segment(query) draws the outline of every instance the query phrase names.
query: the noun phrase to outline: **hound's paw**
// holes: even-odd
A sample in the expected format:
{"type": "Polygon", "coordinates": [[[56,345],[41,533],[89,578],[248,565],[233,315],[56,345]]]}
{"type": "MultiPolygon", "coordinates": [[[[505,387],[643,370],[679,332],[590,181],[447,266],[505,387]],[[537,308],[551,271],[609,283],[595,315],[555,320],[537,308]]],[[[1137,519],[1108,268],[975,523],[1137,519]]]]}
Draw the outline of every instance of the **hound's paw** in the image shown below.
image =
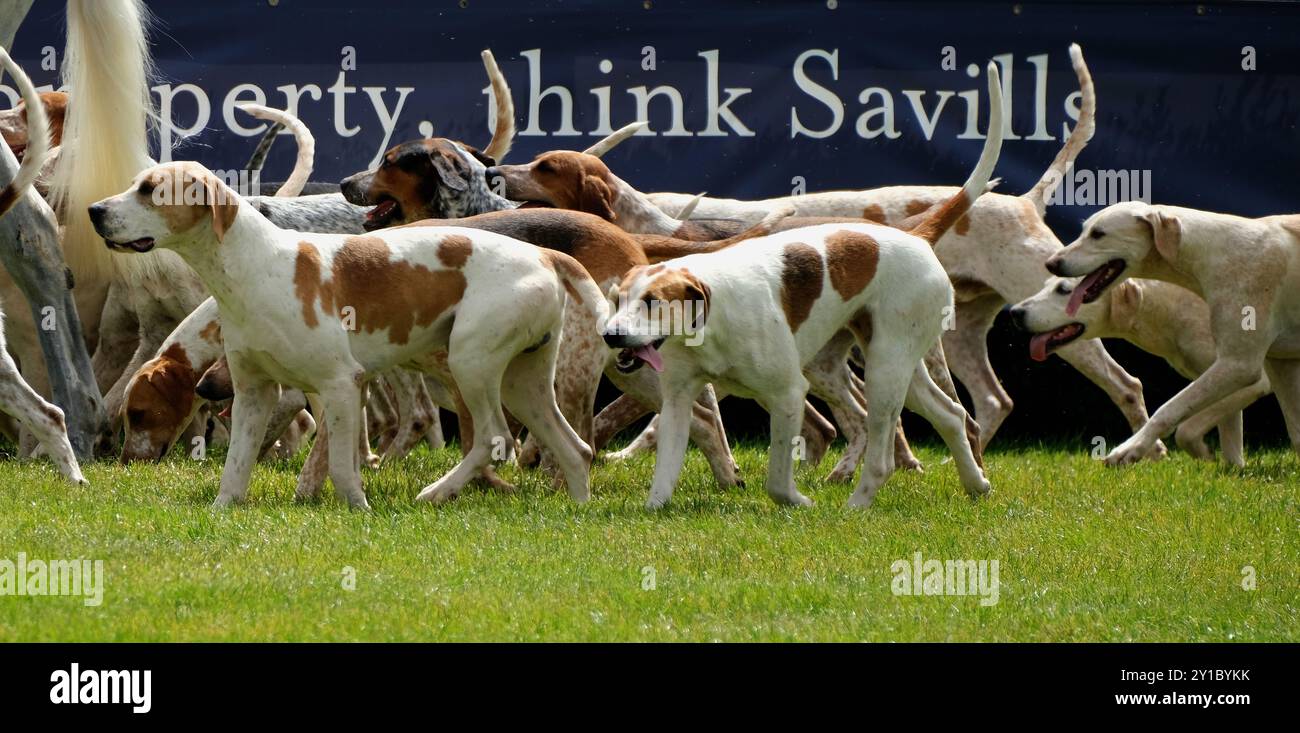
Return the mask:
{"type": "Polygon", "coordinates": [[[85,486],[89,485],[88,480],[82,475],[80,471],[73,471],[65,476],[65,477],[68,482],[74,485],[81,486],[85,486]]]}
{"type": "Polygon", "coordinates": [[[1135,464],[1140,461],[1154,450],[1142,445],[1135,436],[1119,446],[1106,456],[1105,465],[1112,467],[1135,464]]]}
{"type": "Polygon", "coordinates": [[[447,486],[440,486],[436,483],[427,487],[418,494],[414,501],[422,501],[431,503],[436,505],[445,503],[458,497],[460,492],[447,486]]]}
{"type": "Polygon", "coordinates": [[[853,481],[856,466],[852,464],[845,464],[841,463],[836,465],[830,473],[823,479],[827,482],[846,483],[853,481]]]}
{"type": "Polygon", "coordinates": [[[659,497],[652,495],[647,501],[645,505],[646,510],[655,511],[663,508],[667,505],[670,498],[667,496],[659,497]]]}
{"type": "Polygon", "coordinates": [[[874,498],[874,492],[867,492],[855,491],[848,500],[847,505],[852,508],[868,508],[872,505],[874,498]]]}
{"type": "Polygon", "coordinates": [[[1145,457],[1150,460],[1157,461],[1167,457],[1168,451],[1163,441],[1157,440],[1152,448],[1145,457]]]}
{"type": "Polygon", "coordinates": [[[991,493],[991,483],[986,479],[982,479],[972,486],[966,487],[966,493],[970,498],[975,499],[985,496],[991,493]]]}
{"type": "Polygon", "coordinates": [[[211,506],[214,509],[224,509],[230,507],[236,503],[234,497],[227,495],[219,494],[213,502],[211,506]]]}
{"type": "Polygon", "coordinates": [[[801,507],[810,507],[814,505],[814,501],[805,495],[796,491],[791,495],[773,496],[774,501],[781,505],[801,507]]]}
{"type": "Polygon", "coordinates": [[[364,465],[372,470],[377,469],[381,466],[383,460],[382,456],[374,453],[371,453],[364,458],[364,465]]]}

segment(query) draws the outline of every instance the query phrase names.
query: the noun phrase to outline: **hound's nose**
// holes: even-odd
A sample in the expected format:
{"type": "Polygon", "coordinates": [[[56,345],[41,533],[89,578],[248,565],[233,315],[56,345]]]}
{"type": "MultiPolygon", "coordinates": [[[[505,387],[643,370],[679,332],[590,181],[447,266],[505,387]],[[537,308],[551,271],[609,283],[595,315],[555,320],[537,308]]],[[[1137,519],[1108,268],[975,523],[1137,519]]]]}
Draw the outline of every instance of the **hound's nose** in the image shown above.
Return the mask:
{"type": "Polygon", "coordinates": [[[1045,264],[1046,269],[1052,274],[1061,277],[1065,277],[1064,266],[1062,260],[1056,257],[1053,257],[1048,259],[1045,264]]]}
{"type": "Polygon", "coordinates": [[[1025,331],[1029,330],[1026,323],[1027,315],[1027,308],[1017,306],[1010,309],[1009,314],[1014,326],[1021,330],[1025,331]]]}
{"type": "Polygon", "coordinates": [[[363,206],[370,205],[365,188],[369,186],[363,186],[361,179],[369,176],[364,173],[359,173],[340,180],[340,192],[347,201],[355,205],[363,206]]]}
{"type": "Polygon", "coordinates": [[[628,335],[615,332],[611,332],[603,334],[603,339],[607,345],[612,348],[623,348],[627,346],[628,335]]]}
{"type": "Polygon", "coordinates": [[[103,202],[99,202],[88,207],[88,211],[89,217],[93,225],[98,229],[107,213],[107,207],[103,202]]]}

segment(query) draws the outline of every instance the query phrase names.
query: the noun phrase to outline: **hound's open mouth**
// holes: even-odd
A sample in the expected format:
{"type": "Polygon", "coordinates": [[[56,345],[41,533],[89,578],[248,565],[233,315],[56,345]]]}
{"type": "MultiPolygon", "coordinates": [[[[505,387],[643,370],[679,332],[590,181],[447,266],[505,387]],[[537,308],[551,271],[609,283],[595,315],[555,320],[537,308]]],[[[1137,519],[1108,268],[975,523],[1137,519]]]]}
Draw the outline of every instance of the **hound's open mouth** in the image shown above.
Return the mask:
{"type": "Polygon", "coordinates": [[[1114,259],[1097,268],[1087,275],[1073,291],[1066,307],[1066,314],[1071,317],[1075,315],[1082,304],[1092,302],[1098,299],[1109,285],[1113,283],[1124,271],[1126,264],[1123,259],[1114,259]]]}
{"type": "Polygon", "coordinates": [[[1085,330],[1085,325],[1075,322],[1057,328],[1047,332],[1035,334],[1030,341],[1030,356],[1036,361],[1045,361],[1051,352],[1079,338],[1085,330]]]}
{"type": "Polygon", "coordinates": [[[147,237],[126,242],[117,242],[109,240],[105,240],[107,246],[114,251],[128,250],[141,253],[147,252],[153,249],[155,245],[155,239],[147,237]]]}
{"type": "Polygon", "coordinates": [[[363,227],[368,231],[387,227],[394,221],[400,219],[402,212],[400,205],[392,198],[383,198],[371,210],[366,213],[363,227]]]}
{"type": "Polygon", "coordinates": [[[656,372],[663,372],[663,361],[658,349],[665,339],[661,338],[651,343],[631,348],[622,349],[617,357],[616,367],[620,372],[627,373],[632,372],[641,367],[642,363],[647,364],[656,372]]]}

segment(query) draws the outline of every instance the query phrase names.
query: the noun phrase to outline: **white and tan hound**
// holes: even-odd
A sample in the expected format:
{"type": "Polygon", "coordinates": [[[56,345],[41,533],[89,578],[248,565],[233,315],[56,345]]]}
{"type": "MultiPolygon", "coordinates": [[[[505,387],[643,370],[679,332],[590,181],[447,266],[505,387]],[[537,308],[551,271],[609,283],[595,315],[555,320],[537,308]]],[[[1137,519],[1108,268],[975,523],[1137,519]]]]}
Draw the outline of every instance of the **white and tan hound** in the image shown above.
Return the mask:
{"type": "Polygon", "coordinates": [[[224,506],[246,497],[250,473],[282,383],[318,396],[324,413],[320,431],[328,435],[328,467],[337,492],[354,507],[369,508],[361,483],[357,437],[361,431],[362,389],[376,373],[398,366],[427,367],[441,351],[473,418],[473,447],[459,465],[416,497],[425,500],[448,500],[495,459],[511,459],[515,446],[502,411],[502,403],[551,451],[574,500],[587,500],[591,453],[559,411],[553,386],[558,336],[567,306],[589,309],[593,318],[603,318],[607,307],[589,276],[573,258],[488,232],[458,228],[411,227],[363,236],[307,234],[277,228],[206,169],[194,163],[172,163],[145,169],[126,191],[90,206],[90,216],[98,233],[117,251],[146,252],[158,247],[174,250],[200,275],[219,305],[226,353],[235,390],[231,444],[215,505],[224,506]]]}
{"type": "MultiPolygon", "coordinates": [[[[661,372],[663,402],[656,465],[648,506],[656,509],[669,501],[682,467],[691,401],[705,381],[721,390],[755,399],[772,415],[767,492],[776,502],[797,505],[812,504],[794,485],[793,464],[799,421],[809,384],[801,370],[845,330],[850,331],[865,356],[868,415],[868,454],[850,505],[867,506],[893,470],[893,429],[905,404],[931,422],[950,448],[966,491],[973,496],[990,490],[979,459],[978,428],[961,406],[936,385],[925,365],[926,354],[940,353],[944,318],[953,306],[953,289],[931,246],[964,215],[986,186],[1001,148],[1001,99],[996,65],[989,64],[990,131],[976,169],[955,196],[909,232],[874,224],[830,224],[792,230],[744,242],[718,252],[694,255],[633,270],[611,295],[618,305],[605,327],[606,342],[661,372]]],[[[839,359],[844,359],[850,344],[841,339],[839,359]]]]}

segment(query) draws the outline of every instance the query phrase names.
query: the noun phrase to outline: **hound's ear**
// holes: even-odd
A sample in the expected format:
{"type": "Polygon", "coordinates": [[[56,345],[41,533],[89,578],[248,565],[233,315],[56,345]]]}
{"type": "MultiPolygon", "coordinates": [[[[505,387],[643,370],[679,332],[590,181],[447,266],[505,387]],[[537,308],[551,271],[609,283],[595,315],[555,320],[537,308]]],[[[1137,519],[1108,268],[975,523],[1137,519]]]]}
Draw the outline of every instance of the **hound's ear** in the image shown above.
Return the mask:
{"type": "Polygon", "coordinates": [[[195,394],[211,402],[215,402],[233,398],[235,390],[227,361],[224,356],[208,368],[199,380],[194,390],[195,394]]]}
{"type": "Polygon", "coordinates": [[[204,185],[205,195],[211,211],[213,230],[219,242],[223,241],[226,233],[233,224],[239,210],[238,201],[233,191],[228,190],[214,175],[210,175],[205,178],[204,185]]]}
{"type": "Polygon", "coordinates": [[[710,306],[711,290],[708,285],[696,278],[692,277],[684,292],[684,298],[692,303],[692,307],[697,309],[695,315],[692,326],[694,331],[698,331],[703,328],[707,320],[710,306]]]}
{"type": "Polygon", "coordinates": [[[459,191],[464,191],[468,189],[469,183],[462,168],[462,162],[444,151],[436,150],[430,153],[430,160],[442,183],[452,190],[459,191]]]}
{"type": "Polygon", "coordinates": [[[581,211],[599,216],[612,222],[617,218],[612,206],[614,196],[605,181],[596,176],[588,174],[582,177],[578,199],[578,207],[581,211]]]}
{"type": "Polygon", "coordinates": [[[1181,225],[1177,217],[1155,209],[1151,209],[1141,218],[1152,227],[1154,244],[1160,256],[1172,264],[1176,262],[1181,240],[1181,225]]]}
{"type": "Polygon", "coordinates": [[[1143,298],[1141,285],[1132,279],[1128,279],[1111,289],[1110,318],[1112,327],[1119,331],[1130,331],[1133,327],[1143,298]]]}

